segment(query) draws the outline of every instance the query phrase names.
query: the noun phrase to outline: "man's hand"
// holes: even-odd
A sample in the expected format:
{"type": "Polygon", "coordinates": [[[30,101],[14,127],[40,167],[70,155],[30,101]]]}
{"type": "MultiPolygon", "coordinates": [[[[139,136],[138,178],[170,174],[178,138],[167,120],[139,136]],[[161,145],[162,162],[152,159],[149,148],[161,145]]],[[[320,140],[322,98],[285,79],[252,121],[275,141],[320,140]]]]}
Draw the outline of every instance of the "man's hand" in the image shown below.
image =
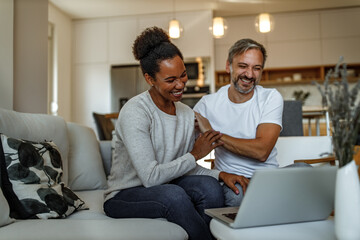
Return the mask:
{"type": "Polygon", "coordinates": [[[247,178],[243,176],[229,173],[224,172],[220,172],[219,177],[220,181],[221,180],[231,189],[237,194],[239,194],[239,190],[238,189],[235,185],[235,183],[239,183],[242,187],[244,195],[250,180],[247,178]]]}
{"type": "Polygon", "coordinates": [[[207,131],[212,130],[212,127],[207,118],[204,117],[199,113],[195,111],[194,111],[196,119],[195,125],[196,127],[198,126],[200,130],[201,133],[205,133],[207,131]]]}

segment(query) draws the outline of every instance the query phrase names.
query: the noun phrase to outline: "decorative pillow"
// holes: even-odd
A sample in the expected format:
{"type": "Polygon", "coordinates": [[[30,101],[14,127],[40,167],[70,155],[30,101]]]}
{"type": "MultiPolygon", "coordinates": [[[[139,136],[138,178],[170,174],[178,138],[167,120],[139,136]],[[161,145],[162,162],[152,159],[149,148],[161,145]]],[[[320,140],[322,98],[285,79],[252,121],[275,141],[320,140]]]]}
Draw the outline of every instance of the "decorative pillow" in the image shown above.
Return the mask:
{"type": "Polygon", "coordinates": [[[0,165],[2,176],[2,189],[7,200],[10,206],[10,216],[16,218],[22,219],[33,218],[43,218],[41,219],[66,217],[77,210],[86,209],[85,203],[74,193],[61,182],[61,178],[63,173],[61,156],[57,147],[53,142],[43,142],[39,143],[30,141],[16,139],[8,137],[0,133],[1,146],[3,149],[4,162],[0,165]]]}

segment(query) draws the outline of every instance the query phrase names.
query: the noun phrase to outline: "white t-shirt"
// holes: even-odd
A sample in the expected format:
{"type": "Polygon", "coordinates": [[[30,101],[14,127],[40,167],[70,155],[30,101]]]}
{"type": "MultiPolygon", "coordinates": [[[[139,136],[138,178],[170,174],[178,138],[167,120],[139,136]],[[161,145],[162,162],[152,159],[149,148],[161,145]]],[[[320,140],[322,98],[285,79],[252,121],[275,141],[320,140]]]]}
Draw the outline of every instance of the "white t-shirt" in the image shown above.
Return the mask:
{"type": "MultiPolygon", "coordinates": [[[[228,91],[230,85],[226,85],[220,89],[216,93],[204,96],[196,105],[194,109],[209,120],[214,130],[219,131],[232,137],[246,139],[254,139],[256,136],[256,131],[259,124],[266,123],[273,123],[282,126],[283,99],[280,93],[275,89],[266,89],[261,86],[256,85],[253,97],[245,103],[234,103],[229,100],[228,91]]],[[[265,168],[275,168],[279,166],[276,159],[277,151],[275,147],[265,162],[261,162],[253,159],[237,155],[227,150],[223,147],[218,147],[215,151],[215,169],[244,176],[250,178],[253,174],[255,170],[265,168]]]]}

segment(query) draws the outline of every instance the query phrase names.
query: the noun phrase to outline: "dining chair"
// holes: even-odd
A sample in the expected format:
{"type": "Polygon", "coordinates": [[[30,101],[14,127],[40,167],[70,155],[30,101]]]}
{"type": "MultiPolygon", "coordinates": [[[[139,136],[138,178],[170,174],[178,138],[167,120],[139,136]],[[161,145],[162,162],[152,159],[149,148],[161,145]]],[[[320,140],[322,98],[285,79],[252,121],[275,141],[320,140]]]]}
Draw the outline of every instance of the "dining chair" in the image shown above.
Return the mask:
{"type": "Polygon", "coordinates": [[[112,132],[115,128],[111,118],[107,117],[107,114],[101,114],[93,112],[93,116],[95,121],[96,128],[98,135],[99,140],[111,140],[112,138],[112,132]]]}
{"type": "Polygon", "coordinates": [[[284,103],[282,119],[282,131],[280,132],[280,136],[302,136],[304,135],[303,128],[302,105],[302,101],[293,100],[285,100],[284,103]]]}

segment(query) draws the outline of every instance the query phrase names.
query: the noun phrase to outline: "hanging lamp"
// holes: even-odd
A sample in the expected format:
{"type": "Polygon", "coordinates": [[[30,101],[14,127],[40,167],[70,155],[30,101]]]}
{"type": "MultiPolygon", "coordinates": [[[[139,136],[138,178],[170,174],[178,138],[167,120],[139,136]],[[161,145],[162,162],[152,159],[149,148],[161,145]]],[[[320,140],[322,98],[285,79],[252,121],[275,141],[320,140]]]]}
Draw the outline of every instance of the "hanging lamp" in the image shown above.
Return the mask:
{"type": "Polygon", "coordinates": [[[171,38],[175,39],[180,38],[181,32],[180,22],[178,20],[174,19],[169,22],[169,34],[170,38],[171,38]]]}
{"type": "Polygon", "coordinates": [[[263,33],[267,33],[273,30],[274,28],[274,21],[272,15],[271,15],[268,13],[261,13],[256,17],[255,26],[257,31],[263,33]]]}
{"type": "Polygon", "coordinates": [[[212,25],[209,29],[211,32],[214,38],[220,38],[224,37],[227,30],[227,26],[226,21],[224,18],[220,17],[214,17],[212,21],[212,25]]]}
{"type": "Polygon", "coordinates": [[[175,0],[173,0],[173,18],[169,23],[169,34],[170,38],[176,39],[180,38],[182,29],[181,26],[180,22],[175,18],[175,0]]]}

